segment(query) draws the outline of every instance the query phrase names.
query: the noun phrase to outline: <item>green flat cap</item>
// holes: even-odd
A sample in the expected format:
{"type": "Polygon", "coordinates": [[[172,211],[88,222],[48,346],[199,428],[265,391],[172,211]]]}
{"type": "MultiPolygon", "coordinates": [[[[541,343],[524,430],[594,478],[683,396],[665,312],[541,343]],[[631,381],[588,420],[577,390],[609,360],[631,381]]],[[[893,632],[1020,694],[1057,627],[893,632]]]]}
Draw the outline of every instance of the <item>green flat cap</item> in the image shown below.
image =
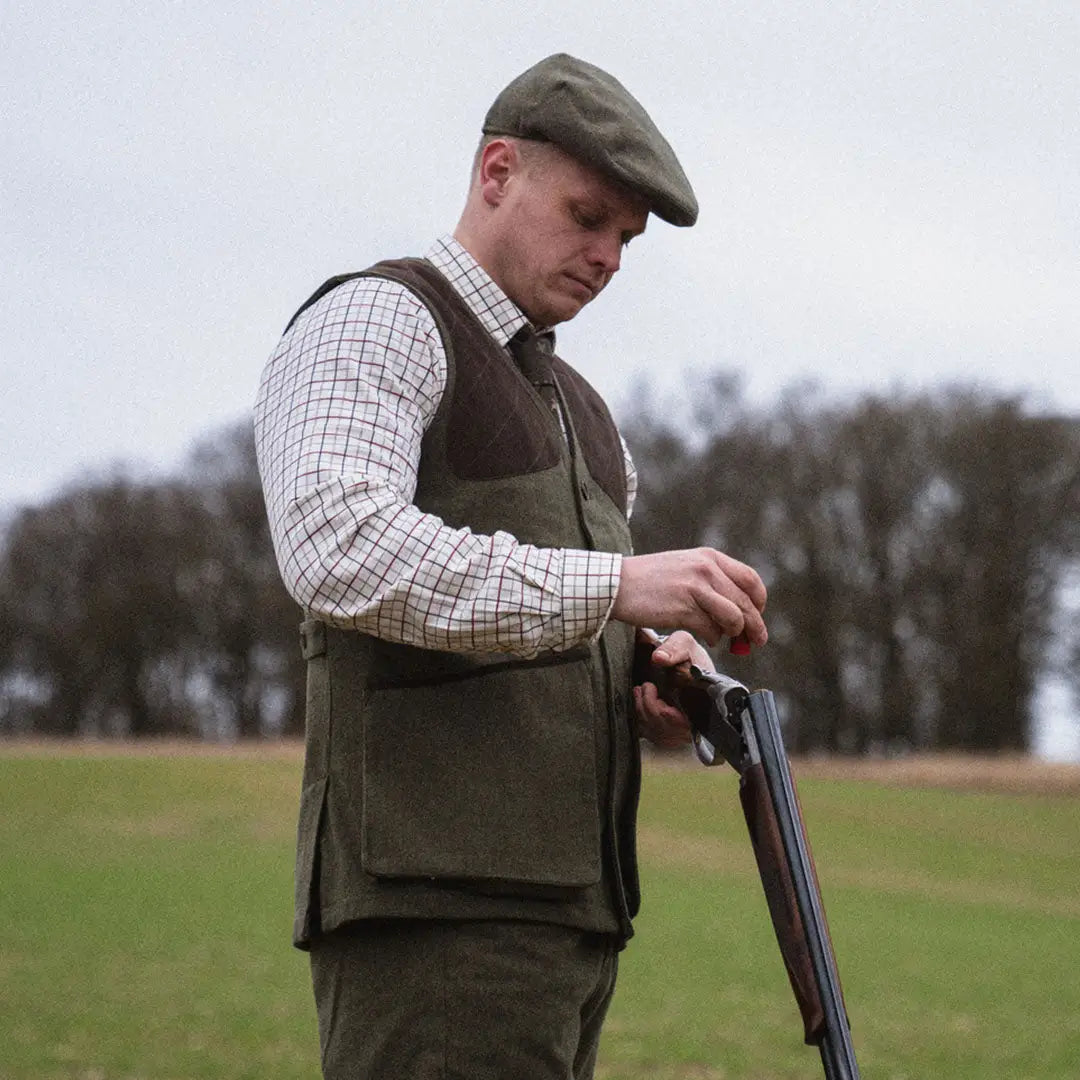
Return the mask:
{"type": "Polygon", "coordinates": [[[699,213],[697,199],[673,151],[642,106],[614,77],[597,67],[565,54],[555,54],[539,62],[512,81],[498,96],[486,115],[482,130],[486,135],[503,135],[550,142],[582,162],[588,164],[642,195],[659,217],[676,226],[693,226],[699,213]]]}

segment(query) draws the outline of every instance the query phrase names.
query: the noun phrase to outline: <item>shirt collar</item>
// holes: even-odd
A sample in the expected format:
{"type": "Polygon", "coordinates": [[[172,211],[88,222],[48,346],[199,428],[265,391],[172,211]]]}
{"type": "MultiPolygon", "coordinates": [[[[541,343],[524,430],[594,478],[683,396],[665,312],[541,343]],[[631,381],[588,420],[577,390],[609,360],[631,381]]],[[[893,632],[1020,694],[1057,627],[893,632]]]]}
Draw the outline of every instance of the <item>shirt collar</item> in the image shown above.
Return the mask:
{"type": "Polygon", "coordinates": [[[450,235],[445,235],[434,243],[425,256],[443,275],[500,346],[506,347],[510,339],[524,327],[530,325],[525,314],[501,289],[465,248],[450,235]]]}

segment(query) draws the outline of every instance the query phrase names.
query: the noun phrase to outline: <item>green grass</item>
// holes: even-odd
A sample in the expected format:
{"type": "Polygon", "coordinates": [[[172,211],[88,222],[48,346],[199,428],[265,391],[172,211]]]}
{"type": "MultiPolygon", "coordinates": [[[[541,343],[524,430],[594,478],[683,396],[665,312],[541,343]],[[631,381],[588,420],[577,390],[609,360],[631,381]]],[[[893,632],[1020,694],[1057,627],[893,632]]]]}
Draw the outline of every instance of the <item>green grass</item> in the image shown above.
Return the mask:
{"type": "MultiPolygon", "coordinates": [[[[824,893],[862,1075],[871,1080],[935,1077],[1076,1078],[1080,1066],[1080,801],[1058,798],[892,789],[863,782],[803,781],[800,792],[824,893]]],[[[607,1036],[605,1078],[702,1077],[806,1078],[823,1076],[816,1051],[799,1043],[799,1019],[786,982],[735,803],[735,776],[691,772],[652,777],[643,805],[644,886],[648,902],[622,968],[623,990],[607,1036]]]]}
{"type": "MultiPolygon", "coordinates": [[[[290,947],[292,846],[300,762],[283,755],[108,756],[0,755],[0,1079],[8,1080],[166,1080],[317,1077],[317,1039],[305,958],[290,947]]],[[[1071,1078],[1080,1074],[1080,801],[1069,798],[894,789],[853,781],[803,781],[800,786],[865,1079],[892,1080],[950,1077],[1071,1078]]],[[[801,1044],[799,1019],[781,966],[737,806],[734,776],[725,771],[651,772],[642,805],[644,907],[636,938],[625,953],[598,1069],[603,1080],[822,1077],[817,1051],[801,1044]]]]}
{"type": "Polygon", "coordinates": [[[0,1078],[75,1078],[79,1080],[305,1077],[317,1076],[317,1039],[307,991],[306,959],[288,946],[291,923],[290,865],[299,769],[295,761],[239,757],[85,758],[0,758],[0,1078]]]}

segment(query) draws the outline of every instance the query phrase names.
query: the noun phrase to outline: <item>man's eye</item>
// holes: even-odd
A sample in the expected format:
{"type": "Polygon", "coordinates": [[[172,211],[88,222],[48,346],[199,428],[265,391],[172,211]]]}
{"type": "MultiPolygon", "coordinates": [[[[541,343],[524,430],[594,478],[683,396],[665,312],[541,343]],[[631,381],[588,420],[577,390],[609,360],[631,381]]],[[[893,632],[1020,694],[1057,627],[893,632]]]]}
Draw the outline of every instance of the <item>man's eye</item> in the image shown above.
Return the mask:
{"type": "Polygon", "coordinates": [[[577,208],[573,213],[575,220],[581,227],[590,230],[598,229],[603,223],[603,219],[599,216],[577,208]]]}

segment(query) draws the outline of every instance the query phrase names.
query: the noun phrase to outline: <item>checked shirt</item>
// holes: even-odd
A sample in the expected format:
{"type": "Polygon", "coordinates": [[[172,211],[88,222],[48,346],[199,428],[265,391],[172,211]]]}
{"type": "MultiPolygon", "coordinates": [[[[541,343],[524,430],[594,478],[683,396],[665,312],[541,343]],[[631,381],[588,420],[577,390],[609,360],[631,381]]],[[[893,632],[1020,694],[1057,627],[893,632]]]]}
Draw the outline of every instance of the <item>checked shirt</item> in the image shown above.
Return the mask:
{"type": "MultiPolygon", "coordinates": [[[[597,637],[606,622],[618,585],[622,557],[613,553],[541,548],[519,543],[505,532],[487,536],[452,528],[413,505],[422,437],[442,398],[448,366],[437,326],[425,305],[403,285],[380,278],[357,278],[333,290],[302,314],[277,347],[264,369],[255,407],[256,449],[278,565],[291,596],[317,619],[393,641],[448,651],[501,651],[527,658],[544,649],[563,650],[597,637]]],[[[425,256],[447,279],[511,359],[507,343],[528,321],[460,244],[445,236],[425,256]]],[[[629,507],[636,487],[636,474],[626,453],[629,507]]]]}

